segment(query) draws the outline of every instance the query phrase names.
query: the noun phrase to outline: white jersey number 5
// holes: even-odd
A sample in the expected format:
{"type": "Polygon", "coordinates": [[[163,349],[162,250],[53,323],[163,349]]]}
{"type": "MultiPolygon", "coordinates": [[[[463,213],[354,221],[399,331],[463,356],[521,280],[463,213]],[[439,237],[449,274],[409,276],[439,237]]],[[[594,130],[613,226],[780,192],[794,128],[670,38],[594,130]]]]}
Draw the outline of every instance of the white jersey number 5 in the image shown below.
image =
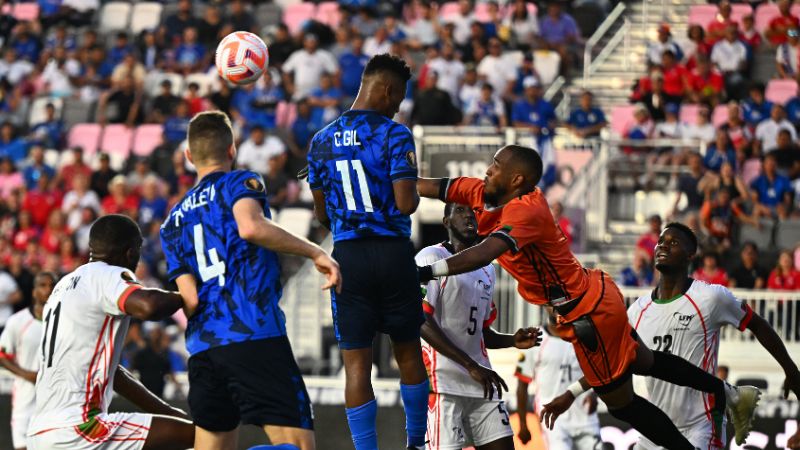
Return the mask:
{"type": "Polygon", "coordinates": [[[226,267],[224,262],[219,259],[217,250],[213,247],[208,251],[211,264],[209,266],[205,253],[205,243],[202,224],[196,224],[193,229],[194,235],[194,244],[199,272],[203,283],[216,277],[218,277],[219,286],[225,286],[225,273],[226,267]]]}

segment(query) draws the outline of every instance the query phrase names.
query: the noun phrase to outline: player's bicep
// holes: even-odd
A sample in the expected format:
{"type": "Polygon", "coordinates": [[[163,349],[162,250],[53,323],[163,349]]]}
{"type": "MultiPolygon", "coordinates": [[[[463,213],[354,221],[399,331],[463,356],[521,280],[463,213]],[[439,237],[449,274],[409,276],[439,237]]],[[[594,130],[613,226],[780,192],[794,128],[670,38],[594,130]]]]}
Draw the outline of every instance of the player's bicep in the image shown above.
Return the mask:
{"type": "Polygon", "coordinates": [[[411,179],[416,180],[418,176],[416,153],[413,136],[408,128],[401,125],[397,125],[391,129],[387,137],[387,143],[390,155],[389,167],[391,180],[395,181],[403,179],[411,179]]]}
{"type": "Polygon", "coordinates": [[[121,316],[126,314],[126,303],[131,295],[142,287],[135,278],[131,271],[125,269],[123,270],[111,270],[104,274],[99,281],[100,291],[100,304],[104,313],[115,316],[121,316]]]}
{"type": "Polygon", "coordinates": [[[404,214],[410,215],[415,211],[419,203],[419,196],[417,192],[417,188],[416,179],[399,179],[392,182],[395,202],[399,211],[404,214]]]}
{"type": "Polygon", "coordinates": [[[722,286],[716,285],[712,285],[713,289],[716,291],[712,303],[713,312],[711,315],[717,326],[732,325],[743,331],[749,324],[753,316],[753,311],[747,304],[736,298],[730,290],[722,286]]]}
{"type": "Polygon", "coordinates": [[[267,219],[264,213],[262,205],[259,201],[253,198],[246,197],[240,199],[234,203],[232,210],[237,227],[238,233],[241,238],[249,241],[258,234],[260,227],[266,223],[267,219]]]}

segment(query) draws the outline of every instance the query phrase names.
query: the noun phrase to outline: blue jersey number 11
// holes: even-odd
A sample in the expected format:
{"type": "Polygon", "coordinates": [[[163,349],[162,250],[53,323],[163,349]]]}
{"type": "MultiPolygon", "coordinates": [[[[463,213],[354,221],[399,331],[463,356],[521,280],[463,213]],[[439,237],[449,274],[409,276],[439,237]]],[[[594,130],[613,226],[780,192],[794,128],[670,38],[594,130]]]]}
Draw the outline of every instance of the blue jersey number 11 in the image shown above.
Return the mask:
{"type": "Polygon", "coordinates": [[[365,212],[371,213],[374,211],[367,182],[362,163],[360,160],[341,160],[336,162],[336,169],[340,172],[347,206],[348,210],[356,211],[356,205],[353,193],[353,185],[350,176],[350,167],[351,163],[357,175],[361,196],[364,206],[365,212]]]}

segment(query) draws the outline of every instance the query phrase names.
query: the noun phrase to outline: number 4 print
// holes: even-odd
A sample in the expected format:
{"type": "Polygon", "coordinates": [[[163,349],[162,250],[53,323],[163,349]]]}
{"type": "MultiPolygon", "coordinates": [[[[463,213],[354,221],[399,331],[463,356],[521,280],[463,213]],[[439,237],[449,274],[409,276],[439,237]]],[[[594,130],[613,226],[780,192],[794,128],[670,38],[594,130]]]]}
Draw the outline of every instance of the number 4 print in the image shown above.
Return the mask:
{"type": "Polygon", "coordinates": [[[214,278],[218,277],[219,286],[225,286],[225,275],[226,267],[224,262],[219,259],[217,250],[211,247],[208,252],[211,264],[208,264],[205,253],[205,242],[202,224],[196,224],[193,229],[194,235],[194,244],[196,255],[198,268],[202,281],[205,282],[214,278]]]}

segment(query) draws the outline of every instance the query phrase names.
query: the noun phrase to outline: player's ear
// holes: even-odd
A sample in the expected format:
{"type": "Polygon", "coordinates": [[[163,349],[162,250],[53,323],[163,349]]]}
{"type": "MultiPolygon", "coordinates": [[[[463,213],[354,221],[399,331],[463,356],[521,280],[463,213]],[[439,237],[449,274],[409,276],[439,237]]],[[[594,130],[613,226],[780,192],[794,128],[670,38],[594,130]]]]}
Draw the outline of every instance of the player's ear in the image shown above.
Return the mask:
{"type": "Polygon", "coordinates": [[[236,148],[234,144],[232,143],[228,150],[228,155],[231,161],[234,161],[236,158],[236,148]]]}
{"type": "Polygon", "coordinates": [[[194,165],[194,162],[192,157],[191,152],[188,146],[184,149],[184,156],[190,163],[194,165]]]}

